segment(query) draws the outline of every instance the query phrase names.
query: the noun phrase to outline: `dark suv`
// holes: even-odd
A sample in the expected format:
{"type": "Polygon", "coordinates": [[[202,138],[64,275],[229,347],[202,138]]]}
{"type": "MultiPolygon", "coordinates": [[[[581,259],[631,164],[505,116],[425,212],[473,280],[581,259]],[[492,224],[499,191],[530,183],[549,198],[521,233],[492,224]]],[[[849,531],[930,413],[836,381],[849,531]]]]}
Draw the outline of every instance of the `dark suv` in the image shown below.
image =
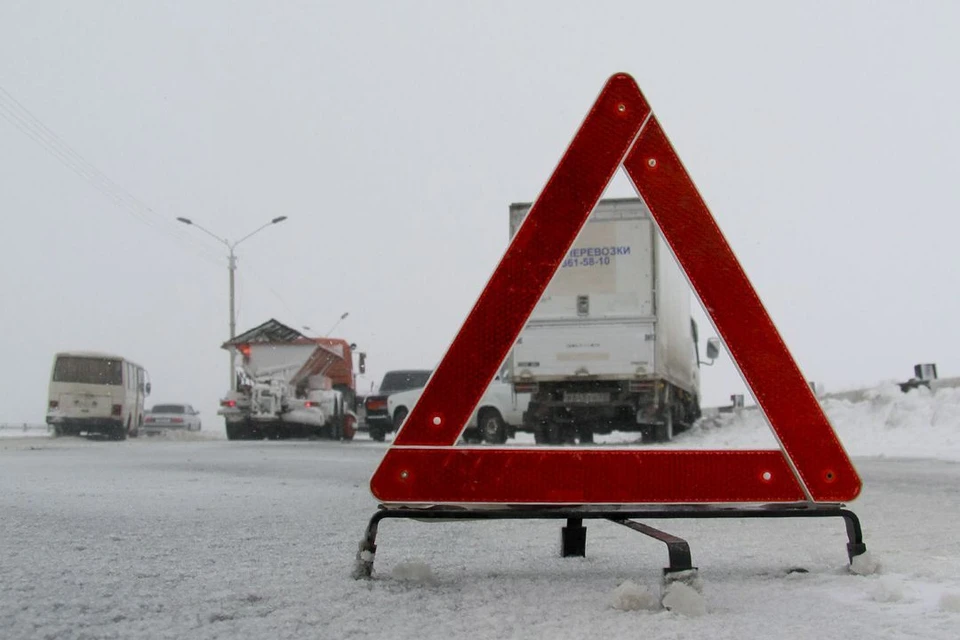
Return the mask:
{"type": "Polygon", "coordinates": [[[371,439],[378,441],[384,441],[386,433],[394,430],[392,419],[388,412],[387,399],[389,395],[412,389],[421,388],[425,386],[432,372],[431,370],[398,370],[386,372],[377,393],[366,397],[364,404],[366,415],[365,420],[371,439]]]}

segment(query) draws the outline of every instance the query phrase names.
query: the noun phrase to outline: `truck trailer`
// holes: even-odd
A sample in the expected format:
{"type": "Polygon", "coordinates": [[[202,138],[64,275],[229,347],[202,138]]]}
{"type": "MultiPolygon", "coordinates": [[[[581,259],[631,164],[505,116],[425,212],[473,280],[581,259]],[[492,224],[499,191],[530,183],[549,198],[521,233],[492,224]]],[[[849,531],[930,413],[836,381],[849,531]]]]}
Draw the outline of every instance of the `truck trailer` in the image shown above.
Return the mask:
{"type": "MultiPolygon", "coordinates": [[[[592,443],[595,435],[616,431],[639,432],[645,442],[669,441],[675,433],[690,427],[700,416],[700,360],[697,325],[691,316],[692,291],[685,276],[662,237],[644,202],[640,198],[600,200],[528,320],[509,357],[511,376],[516,393],[532,393],[521,429],[533,432],[538,444],[592,443]]],[[[510,205],[510,236],[516,233],[531,207],[530,202],[510,205]]],[[[714,337],[707,342],[707,358],[716,358],[719,342],[714,337]]]]}

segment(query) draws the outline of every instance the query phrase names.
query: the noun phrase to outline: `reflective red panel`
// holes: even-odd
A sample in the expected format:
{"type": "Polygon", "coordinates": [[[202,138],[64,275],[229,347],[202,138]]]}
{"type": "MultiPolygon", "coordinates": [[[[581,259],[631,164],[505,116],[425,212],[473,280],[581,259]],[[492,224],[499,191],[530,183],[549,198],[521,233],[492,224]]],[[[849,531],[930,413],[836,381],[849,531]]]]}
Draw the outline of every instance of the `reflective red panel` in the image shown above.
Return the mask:
{"type": "Polygon", "coordinates": [[[406,503],[609,504],[758,502],[798,502],[806,499],[779,451],[666,451],[607,449],[553,449],[534,447],[520,449],[470,448],[417,448],[395,447],[389,450],[370,484],[375,496],[389,496],[391,502],[406,503]]]}

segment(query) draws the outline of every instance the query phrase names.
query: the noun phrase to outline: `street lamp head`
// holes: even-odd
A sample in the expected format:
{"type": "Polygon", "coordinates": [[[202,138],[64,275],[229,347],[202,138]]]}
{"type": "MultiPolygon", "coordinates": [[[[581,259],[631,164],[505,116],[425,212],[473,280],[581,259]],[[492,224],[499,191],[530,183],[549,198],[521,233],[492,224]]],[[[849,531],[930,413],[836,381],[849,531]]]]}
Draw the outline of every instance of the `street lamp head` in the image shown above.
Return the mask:
{"type": "Polygon", "coordinates": [[[287,219],[287,216],[281,216],[274,218],[271,220],[271,224],[276,224],[283,221],[287,219]]]}
{"type": "Polygon", "coordinates": [[[187,218],[183,217],[177,217],[176,220],[180,222],[188,225],[192,225],[193,224],[191,220],[187,218]]]}
{"type": "Polygon", "coordinates": [[[349,312],[345,312],[341,315],[340,320],[341,320],[345,319],[349,314],[349,312]]]}

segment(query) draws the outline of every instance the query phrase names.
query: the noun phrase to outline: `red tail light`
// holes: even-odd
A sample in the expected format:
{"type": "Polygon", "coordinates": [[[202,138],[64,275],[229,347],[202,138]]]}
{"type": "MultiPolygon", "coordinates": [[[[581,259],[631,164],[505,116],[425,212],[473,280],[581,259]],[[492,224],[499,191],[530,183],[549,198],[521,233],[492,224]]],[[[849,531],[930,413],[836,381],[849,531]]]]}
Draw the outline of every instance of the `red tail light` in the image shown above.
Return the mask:
{"type": "Polygon", "coordinates": [[[651,381],[630,381],[628,384],[628,391],[632,393],[655,392],[655,384],[651,381]]]}
{"type": "Polygon", "coordinates": [[[48,405],[49,409],[57,409],[60,403],[56,400],[50,400],[48,405]]]}
{"type": "Polygon", "coordinates": [[[146,422],[144,423],[151,423],[155,422],[155,418],[154,418],[151,416],[147,416],[144,421],[146,422]]]}
{"type": "Polygon", "coordinates": [[[387,401],[383,399],[376,398],[378,399],[368,398],[365,404],[367,410],[378,410],[387,408],[387,401]]]}
{"type": "Polygon", "coordinates": [[[114,416],[121,416],[122,414],[122,405],[118,404],[114,404],[113,406],[112,404],[112,410],[111,415],[114,416]]]}
{"type": "Polygon", "coordinates": [[[538,383],[534,382],[514,382],[514,392],[519,394],[520,393],[536,393],[538,390],[538,383]]]}
{"type": "Polygon", "coordinates": [[[318,403],[313,401],[307,401],[303,404],[305,408],[310,408],[318,406],[318,403]]]}
{"type": "Polygon", "coordinates": [[[178,424],[183,423],[183,419],[181,418],[173,418],[172,421],[172,423],[176,423],[178,424]]]}
{"type": "Polygon", "coordinates": [[[231,408],[236,406],[236,404],[237,404],[235,400],[222,400],[221,403],[220,403],[222,407],[227,407],[231,408]]]}

